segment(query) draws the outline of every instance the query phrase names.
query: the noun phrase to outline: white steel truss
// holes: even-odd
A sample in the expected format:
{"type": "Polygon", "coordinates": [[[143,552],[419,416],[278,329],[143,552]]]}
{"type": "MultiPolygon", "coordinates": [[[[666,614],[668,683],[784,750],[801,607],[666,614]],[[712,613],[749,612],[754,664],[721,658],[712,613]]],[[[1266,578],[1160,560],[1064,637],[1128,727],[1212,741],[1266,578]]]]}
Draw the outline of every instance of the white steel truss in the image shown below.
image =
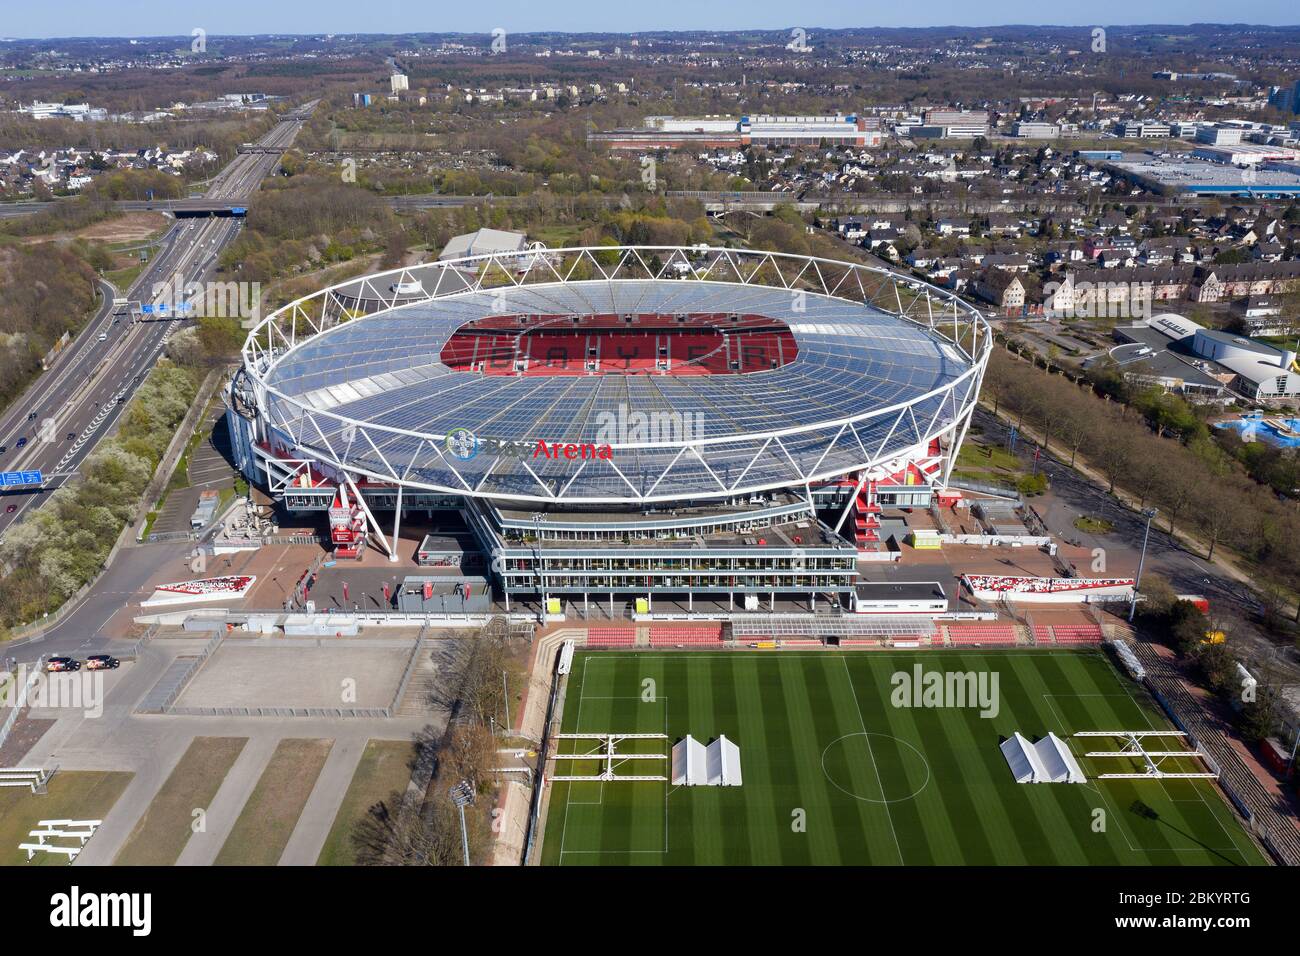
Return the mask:
{"type": "Polygon", "coordinates": [[[654,733],[560,733],[553,736],[558,740],[587,740],[596,742],[596,747],[589,752],[570,754],[553,754],[551,759],[557,761],[600,761],[603,765],[601,772],[594,775],[550,775],[550,781],[668,781],[665,775],[631,775],[614,773],[616,769],[623,761],[663,761],[668,759],[668,754],[648,754],[619,752],[618,745],[625,740],[668,740],[667,735],[654,733]]]}
{"type": "Polygon", "coordinates": [[[1187,738],[1186,733],[1179,731],[1087,731],[1074,733],[1075,737],[1101,737],[1123,742],[1119,751],[1093,751],[1082,754],[1088,758],[1123,758],[1140,760],[1146,768],[1140,772],[1098,774],[1094,779],[1218,779],[1219,773],[1210,771],[1194,772],[1164,771],[1160,766],[1166,759],[1197,758],[1204,761],[1208,758],[1199,748],[1190,750],[1148,750],[1143,743],[1145,738],[1160,738],[1164,737],[1187,738]]]}
{"type": "Polygon", "coordinates": [[[716,248],[624,246],[566,248],[474,256],[433,265],[432,289],[426,289],[408,267],[334,285],[292,302],[266,317],[249,334],[243,346],[244,388],[257,407],[256,437],[268,443],[276,432],[289,440],[278,453],[295,472],[306,463],[323,465],[342,476],[433,492],[538,503],[600,504],[718,498],[818,483],[894,461],[929,457],[928,448],[938,438],[944,446],[937,485],[945,485],[969,423],[994,339],[983,315],[954,294],[883,269],[855,263],[770,252],[716,248]],[[321,409],[270,385],[271,371],[292,350],[339,325],[417,303],[480,292],[600,278],[608,280],[678,279],[675,265],[685,262],[689,279],[766,287],[841,298],[870,306],[924,328],[951,345],[969,367],[957,378],[909,401],[866,410],[857,415],[767,431],[682,441],[613,443],[612,448],[636,461],[636,470],[609,460],[577,466],[561,478],[538,473],[522,455],[509,460],[520,468],[501,469],[502,457],[482,456],[472,466],[444,452],[445,436],[386,426],[321,409]],[[403,285],[422,288],[420,295],[397,295],[403,285]]]}

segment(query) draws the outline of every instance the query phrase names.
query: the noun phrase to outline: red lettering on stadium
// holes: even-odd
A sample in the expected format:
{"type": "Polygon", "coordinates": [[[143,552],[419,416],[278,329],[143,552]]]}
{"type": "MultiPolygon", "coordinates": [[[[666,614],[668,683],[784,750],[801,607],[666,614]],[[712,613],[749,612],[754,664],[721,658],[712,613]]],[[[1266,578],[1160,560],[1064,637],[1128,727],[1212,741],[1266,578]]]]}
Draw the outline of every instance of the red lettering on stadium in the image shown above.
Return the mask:
{"type": "Polygon", "coordinates": [[[579,459],[595,459],[608,460],[612,459],[612,447],[607,444],[598,445],[591,443],[571,443],[553,442],[548,444],[545,440],[538,440],[533,450],[533,459],[544,457],[548,459],[557,459],[562,457],[569,460],[579,459]]]}

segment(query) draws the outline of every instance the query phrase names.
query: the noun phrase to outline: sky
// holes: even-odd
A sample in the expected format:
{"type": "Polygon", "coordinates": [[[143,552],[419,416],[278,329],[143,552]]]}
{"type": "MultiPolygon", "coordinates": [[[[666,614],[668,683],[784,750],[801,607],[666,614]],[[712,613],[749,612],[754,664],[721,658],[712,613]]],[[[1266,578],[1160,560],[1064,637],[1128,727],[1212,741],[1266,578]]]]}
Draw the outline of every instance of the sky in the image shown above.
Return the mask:
{"type": "Polygon", "coordinates": [[[1229,22],[1276,25],[1300,24],[1300,6],[1293,0],[1249,0],[1233,5],[1214,0],[1096,0],[1087,4],[1050,4],[1037,0],[927,0],[923,3],[873,3],[866,0],[747,0],[743,2],[708,0],[495,0],[488,4],[435,0],[170,0],[63,0],[43,3],[5,0],[0,36],[18,38],[187,35],[197,26],[209,34],[324,33],[490,32],[499,26],[507,31],[622,32],[699,29],[721,30],[838,27],[1045,24],[1100,26],[1229,22]]]}

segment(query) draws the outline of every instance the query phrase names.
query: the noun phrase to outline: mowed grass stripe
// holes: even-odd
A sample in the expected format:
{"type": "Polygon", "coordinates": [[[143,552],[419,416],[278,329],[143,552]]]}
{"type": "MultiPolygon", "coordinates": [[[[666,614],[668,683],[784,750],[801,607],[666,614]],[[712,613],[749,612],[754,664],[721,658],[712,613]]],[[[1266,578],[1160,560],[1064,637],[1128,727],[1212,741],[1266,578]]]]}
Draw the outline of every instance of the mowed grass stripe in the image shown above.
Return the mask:
{"type": "MultiPolygon", "coordinates": [[[[1105,837],[1091,831],[1093,798],[1080,784],[1049,784],[1045,785],[1014,785],[1034,807],[1036,821],[1045,841],[1041,862],[1063,865],[1119,863],[1105,837]]],[[[1062,724],[1047,695],[1057,689],[1081,686],[1085,676],[1077,657],[1049,654],[1039,661],[1021,657],[1008,657],[1003,675],[1011,674],[1022,693],[1003,693],[1002,707],[1017,729],[1031,740],[1036,740],[1051,732],[1056,733],[1069,747],[1069,735],[1078,725],[1062,724]]],[[[1040,862],[1039,854],[1031,854],[1034,863],[1040,862]]]]}
{"type": "Polygon", "coordinates": [[[818,661],[810,657],[782,655],[771,665],[779,675],[784,698],[784,715],[789,729],[790,749],[780,763],[794,789],[792,810],[803,809],[805,830],[802,834],[791,832],[792,839],[787,843],[786,864],[815,863],[825,865],[867,863],[867,847],[856,805],[831,786],[823,766],[822,753],[825,746],[845,732],[825,703],[825,697],[813,698],[814,693],[825,693],[825,680],[818,661]],[[814,682],[808,680],[812,674],[820,674],[824,679],[814,682]],[[811,703],[815,698],[822,705],[814,708],[811,703]]]}
{"type": "MultiPolygon", "coordinates": [[[[742,748],[742,779],[746,768],[743,755],[746,751],[756,755],[762,751],[760,747],[744,748],[739,718],[737,662],[743,660],[739,654],[723,657],[710,654],[705,663],[710,673],[710,684],[713,689],[711,714],[708,726],[701,729],[705,744],[722,734],[742,748]]],[[[744,806],[744,785],[740,788],[722,787],[703,788],[709,802],[720,816],[719,828],[724,858],[729,865],[750,865],[752,861],[748,822],[744,806]]]]}
{"type": "Polygon", "coordinates": [[[743,790],[750,790],[741,800],[750,847],[750,863],[758,865],[808,862],[806,834],[799,834],[797,841],[787,839],[786,834],[793,838],[791,812],[800,804],[792,799],[792,774],[785,767],[777,774],[778,757],[793,753],[794,748],[787,723],[783,718],[785,711],[784,688],[776,668],[759,666],[759,658],[736,654],[731,659],[738,717],[737,741],[742,753],[743,790]]]}
{"type": "Polygon", "coordinates": [[[865,839],[865,861],[875,865],[898,865],[901,861],[901,852],[884,794],[880,768],[868,735],[871,731],[859,706],[844,659],[841,655],[826,655],[816,659],[811,677],[821,681],[820,692],[831,705],[827,712],[836,716],[833,731],[821,735],[830,750],[824,764],[843,794],[838,802],[846,805],[846,813],[856,810],[858,825],[865,839]]]}
{"type": "MultiPolygon", "coordinates": [[[[991,773],[1001,777],[999,783],[1005,790],[1014,825],[1025,831],[1025,855],[1029,863],[1036,865],[1082,864],[1088,862],[1084,849],[1072,832],[1072,825],[1060,806],[1072,797],[1069,784],[1015,784],[999,748],[989,755],[993,763],[991,773]]],[[[1039,662],[1024,656],[1009,654],[992,664],[1000,678],[999,738],[1018,732],[1032,742],[1052,731],[1064,732],[1047,701],[1050,685],[1045,669],[1049,666],[1050,652],[1039,662]]],[[[991,738],[990,745],[997,745],[999,739],[991,738]]]]}
{"type": "Polygon", "coordinates": [[[982,829],[974,827],[953,828],[952,817],[959,815],[973,819],[974,808],[966,785],[952,786],[942,778],[943,767],[955,761],[955,756],[947,746],[947,734],[943,727],[945,710],[893,706],[893,676],[898,671],[910,676],[913,662],[900,660],[896,667],[872,668],[867,661],[853,659],[855,677],[861,672],[863,681],[875,680],[869,694],[877,695],[879,708],[895,736],[916,746],[923,760],[915,760],[908,778],[913,799],[895,804],[894,809],[906,808],[906,814],[896,814],[896,820],[907,818],[907,842],[905,852],[908,862],[966,861],[975,862],[991,859],[991,852],[982,829]],[[939,754],[928,753],[937,742],[942,748],[939,754]]]}
{"type": "MultiPolygon", "coordinates": [[[[1038,668],[1048,682],[1051,729],[1063,737],[1077,754],[1083,749],[1075,745],[1077,740],[1103,741],[1104,737],[1067,739],[1069,735],[1079,730],[1140,729],[1151,724],[1124,686],[1113,680],[1110,664],[1095,653],[1061,654],[1046,657],[1038,668]]],[[[1113,804],[1114,788],[1091,777],[1095,769],[1087,766],[1088,760],[1079,760],[1090,781],[1082,787],[1082,811],[1087,821],[1071,820],[1072,828],[1085,854],[1085,862],[1095,865],[1132,865],[1157,862],[1147,854],[1133,850],[1123,829],[1116,830],[1118,806],[1113,804]],[[1104,811],[1104,819],[1095,815],[1098,810],[1104,811]]],[[[1115,749],[1109,743],[1092,749],[1115,749]]]]}
{"type": "Polygon", "coordinates": [[[913,741],[911,721],[904,717],[905,709],[893,707],[891,678],[897,668],[889,666],[870,667],[867,662],[845,655],[842,662],[869,734],[870,753],[876,763],[880,778],[884,806],[899,846],[900,859],[911,865],[926,865],[933,862],[933,856],[915,798],[922,788],[928,786],[929,765],[911,746],[913,741]]]}
{"type": "MultiPolygon", "coordinates": [[[[952,654],[712,653],[583,654],[568,693],[564,723],[572,719],[575,685],[585,681],[584,730],[662,730],[667,719],[670,742],[688,732],[705,741],[723,732],[740,746],[746,784],[739,788],[678,788],[664,805],[658,784],[605,784],[602,804],[571,808],[566,850],[606,847],[615,853],[564,854],[564,863],[897,863],[896,833],[907,863],[1231,863],[1254,848],[1216,791],[1201,783],[1108,782],[1103,785],[1016,785],[998,748],[999,736],[1018,730],[1032,738],[1053,730],[1063,736],[1078,730],[1168,726],[1147,696],[1135,694],[1102,653],[1060,651],[1043,654],[968,651],[952,654]],[[997,671],[1001,679],[1000,713],[993,720],[979,717],[977,708],[894,708],[888,699],[891,674],[920,662],[926,670],[997,671]],[[664,806],[668,806],[669,853],[632,853],[626,848],[662,834],[664,806]],[[887,806],[858,797],[899,799],[925,779],[925,767],[911,755],[910,744],[922,751],[933,777],[921,793],[887,806]],[[641,678],[656,675],[660,709],[640,702],[641,678]],[[610,810],[626,814],[632,809],[619,841],[604,821],[610,810]],[[1093,834],[1090,824],[1096,806],[1108,808],[1107,832],[1093,834]],[[807,833],[792,832],[790,812],[797,807],[807,811],[807,833]],[[1158,815],[1146,822],[1128,809],[1140,796],[1158,815]],[[572,825],[584,808],[588,829],[572,825]],[[1150,835],[1128,831],[1137,824],[1154,829],[1150,835]],[[1142,848],[1130,851],[1128,837],[1142,848]]],[[[553,799],[547,823],[546,856],[551,860],[563,820],[553,799]]]]}
{"type": "MultiPolygon", "coordinates": [[[[628,680],[635,672],[635,662],[620,655],[614,655],[606,660],[594,658],[591,667],[598,673],[608,673],[607,679],[594,682],[602,691],[600,695],[583,696],[582,731],[601,733],[620,731],[638,732],[639,709],[634,701],[618,698],[630,692],[628,680]]],[[[635,862],[626,851],[642,848],[641,840],[646,831],[645,821],[638,821],[634,814],[629,788],[634,784],[579,784],[584,790],[589,786],[595,790],[593,799],[599,801],[600,810],[596,820],[600,835],[598,845],[604,852],[604,859],[587,862],[626,863],[635,862]]],[[[597,747],[596,741],[577,741],[585,750],[597,747]]],[[[584,814],[591,815],[594,811],[586,810],[584,814]]]]}
{"type": "MultiPolygon", "coordinates": [[[[981,858],[964,857],[963,862],[970,864],[1021,865],[1028,861],[1023,844],[1025,836],[1017,815],[1025,810],[1012,810],[1008,805],[1008,796],[1014,796],[1010,788],[1016,787],[998,747],[1000,734],[1010,733],[1003,713],[992,719],[981,719],[975,709],[944,708],[941,715],[939,740],[925,739],[925,751],[931,755],[944,793],[961,786],[969,795],[972,815],[953,825],[976,828],[987,835],[988,856],[981,858]],[[938,757],[940,747],[945,748],[951,761],[940,765],[938,757]]],[[[925,666],[957,671],[995,668],[999,658],[982,655],[969,656],[964,653],[944,652],[925,666]]],[[[1006,694],[1006,687],[999,686],[1000,693],[1006,694]]]]}
{"type": "MultiPolygon", "coordinates": [[[[1000,752],[995,751],[1002,775],[1008,808],[1017,827],[1023,831],[1024,850],[1029,862],[1035,865],[1082,864],[1088,862],[1088,857],[1074,830],[1077,823],[1070,821],[1061,811],[1061,803],[1072,798],[1070,788],[1081,786],[1066,784],[1015,784],[1000,752]]],[[[1000,664],[1002,687],[1000,712],[998,720],[1000,733],[1006,737],[1017,731],[1033,742],[1051,731],[1069,731],[1062,727],[1047,702],[1048,683],[1044,676],[1044,667],[1050,668],[1050,652],[1041,663],[1024,656],[1008,655],[1000,664]]]]}
{"type": "MultiPolygon", "coordinates": [[[[1059,655],[1046,658],[1039,667],[1042,673],[1055,673],[1058,678],[1049,689],[1057,716],[1053,720],[1053,729],[1067,734],[1083,728],[1100,730],[1143,729],[1151,723],[1121,686],[1096,681],[1096,668],[1088,667],[1088,658],[1081,655],[1059,655]],[[1055,726],[1063,719],[1064,726],[1055,726]]],[[[1131,826],[1138,819],[1128,810],[1137,792],[1122,781],[1106,782],[1092,779],[1097,770],[1114,772],[1123,769],[1118,763],[1106,766],[1088,766],[1089,761],[1081,759],[1081,765],[1090,778],[1088,795],[1094,803],[1089,813],[1087,862],[1098,864],[1113,862],[1126,865],[1158,863],[1160,858],[1147,850],[1168,851],[1169,843],[1161,834],[1152,834],[1150,841],[1135,839],[1131,826]],[[1106,813],[1104,832],[1093,832],[1091,810],[1100,809],[1106,813]]],[[[1082,738],[1084,749],[1117,750],[1119,744],[1107,738],[1082,738]]]]}
{"type": "MultiPolygon", "coordinates": [[[[690,732],[699,741],[706,744],[719,732],[713,703],[716,691],[713,667],[713,655],[703,654],[696,658],[685,652],[684,657],[689,666],[684,684],[674,681],[673,690],[678,701],[685,704],[684,712],[687,717],[683,722],[681,733],[690,732]]],[[[693,787],[686,790],[692,813],[693,829],[689,837],[684,836],[682,849],[692,862],[711,863],[728,863],[724,844],[722,814],[718,804],[717,789],[712,787],[693,787]]],[[[670,820],[673,809],[669,808],[670,820]]]]}
{"type": "MultiPolygon", "coordinates": [[[[1128,828],[1140,850],[1129,854],[1137,858],[1123,862],[1158,864],[1176,856],[1190,862],[1207,864],[1236,862],[1209,850],[1214,844],[1189,837],[1192,832],[1203,832],[1209,838],[1214,831],[1206,825],[1212,818],[1195,812],[1206,810],[1193,789],[1182,794],[1188,802],[1179,802],[1172,797],[1170,787],[1179,788],[1182,784],[1165,781],[1099,781],[1098,787],[1113,797],[1114,810],[1120,814],[1122,824],[1128,828]],[[1148,819],[1133,809],[1145,806],[1159,814],[1156,820],[1148,819]]],[[[1112,696],[1128,689],[1113,686],[1104,661],[1093,661],[1098,666],[1086,667],[1082,658],[1073,661],[1083,673],[1074,685],[1082,696],[1078,699],[1099,730],[1135,730],[1163,727],[1164,723],[1149,707],[1129,694],[1112,696]]],[[[1089,747],[1100,750],[1117,750],[1121,744],[1109,738],[1092,738],[1089,747]]],[[[1152,738],[1152,749],[1181,749],[1175,738],[1152,738]]],[[[1095,760],[1102,772],[1115,772],[1121,769],[1121,761],[1095,760]]],[[[1222,846],[1231,842],[1224,833],[1222,846]]]]}

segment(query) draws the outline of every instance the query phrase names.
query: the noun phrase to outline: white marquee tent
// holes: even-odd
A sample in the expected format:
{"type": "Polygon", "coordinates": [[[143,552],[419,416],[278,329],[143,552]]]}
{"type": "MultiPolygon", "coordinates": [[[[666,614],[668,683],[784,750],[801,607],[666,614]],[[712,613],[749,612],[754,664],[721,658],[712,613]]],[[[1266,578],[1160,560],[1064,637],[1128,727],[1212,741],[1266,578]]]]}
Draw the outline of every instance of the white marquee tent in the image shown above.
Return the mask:
{"type": "Polygon", "coordinates": [[[1051,732],[1036,743],[1032,743],[1018,731],[1001,743],[1000,748],[1017,783],[1084,783],[1086,779],[1075,757],[1061,739],[1051,732]]]}

